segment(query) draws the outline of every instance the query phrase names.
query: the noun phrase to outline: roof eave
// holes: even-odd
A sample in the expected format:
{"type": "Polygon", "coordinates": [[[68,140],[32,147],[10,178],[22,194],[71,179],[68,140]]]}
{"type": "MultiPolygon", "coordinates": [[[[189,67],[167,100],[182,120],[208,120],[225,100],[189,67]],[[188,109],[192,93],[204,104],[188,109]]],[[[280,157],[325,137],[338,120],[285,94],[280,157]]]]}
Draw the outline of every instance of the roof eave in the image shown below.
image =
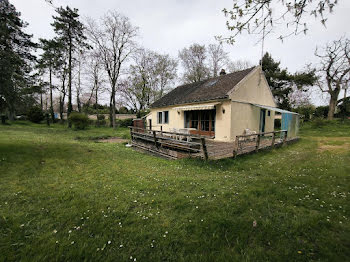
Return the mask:
{"type": "Polygon", "coordinates": [[[224,97],[221,97],[208,100],[196,101],[189,102],[185,103],[174,104],[168,105],[164,105],[153,107],[151,105],[150,109],[154,109],[168,107],[172,107],[185,105],[194,104],[207,103],[220,101],[224,101],[229,100],[229,98],[226,94],[224,97]]]}

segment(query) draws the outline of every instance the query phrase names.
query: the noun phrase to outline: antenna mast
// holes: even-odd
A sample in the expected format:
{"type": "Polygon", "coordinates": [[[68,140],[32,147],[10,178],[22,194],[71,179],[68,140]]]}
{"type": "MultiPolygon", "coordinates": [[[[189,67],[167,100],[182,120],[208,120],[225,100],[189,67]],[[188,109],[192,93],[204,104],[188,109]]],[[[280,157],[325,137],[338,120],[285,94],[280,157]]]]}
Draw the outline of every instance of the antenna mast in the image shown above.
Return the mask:
{"type": "Polygon", "coordinates": [[[262,39],[261,54],[260,66],[262,67],[262,61],[264,54],[264,49],[265,33],[266,24],[265,26],[264,8],[264,5],[262,9],[263,26],[263,34],[262,39]]]}

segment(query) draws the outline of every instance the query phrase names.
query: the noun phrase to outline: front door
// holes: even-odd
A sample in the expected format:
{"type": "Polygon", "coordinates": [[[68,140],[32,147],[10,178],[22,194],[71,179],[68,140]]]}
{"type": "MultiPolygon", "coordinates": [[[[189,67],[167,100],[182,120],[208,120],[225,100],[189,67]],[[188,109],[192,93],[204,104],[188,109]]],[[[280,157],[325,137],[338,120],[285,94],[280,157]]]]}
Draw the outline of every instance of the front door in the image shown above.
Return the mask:
{"type": "Polygon", "coordinates": [[[260,112],[260,125],[259,130],[261,133],[265,132],[265,127],[266,113],[266,109],[261,109],[260,112]]]}

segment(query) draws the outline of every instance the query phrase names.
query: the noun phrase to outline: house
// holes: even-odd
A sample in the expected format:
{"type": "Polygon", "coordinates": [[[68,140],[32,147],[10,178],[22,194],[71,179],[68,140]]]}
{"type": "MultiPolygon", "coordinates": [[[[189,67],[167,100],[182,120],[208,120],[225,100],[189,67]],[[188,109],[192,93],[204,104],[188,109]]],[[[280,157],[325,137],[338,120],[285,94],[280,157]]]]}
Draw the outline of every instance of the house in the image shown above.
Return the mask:
{"type": "Polygon", "coordinates": [[[146,124],[149,129],[175,132],[173,131],[182,132],[186,131],[191,134],[204,136],[212,138],[217,141],[229,142],[234,141],[237,135],[243,135],[246,131],[265,132],[269,132],[274,131],[274,126],[275,112],[281,112],[286,124],[281,127],[291,131],[288,136],[296,136],[298,125],[298,115],[295,113],[279,109],[277,107],[269,86],[260,65],[248,69],[228,74],[222,72],[220,76],[202,81],[180,86],[176,88],[152,104],[150,113],[146,117],[146,124]]]}

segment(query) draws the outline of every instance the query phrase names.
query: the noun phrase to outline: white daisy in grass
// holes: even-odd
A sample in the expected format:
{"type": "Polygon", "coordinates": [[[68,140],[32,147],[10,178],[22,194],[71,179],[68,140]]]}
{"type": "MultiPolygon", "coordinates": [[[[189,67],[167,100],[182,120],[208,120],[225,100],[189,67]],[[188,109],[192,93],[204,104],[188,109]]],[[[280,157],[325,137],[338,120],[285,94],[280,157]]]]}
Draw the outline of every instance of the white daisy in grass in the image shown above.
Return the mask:
{"type": "Polygon", "coordinates": [[[56,228],[55,230],[54,228],[53,233],[56,234],[57,232],[56,228]]]}

